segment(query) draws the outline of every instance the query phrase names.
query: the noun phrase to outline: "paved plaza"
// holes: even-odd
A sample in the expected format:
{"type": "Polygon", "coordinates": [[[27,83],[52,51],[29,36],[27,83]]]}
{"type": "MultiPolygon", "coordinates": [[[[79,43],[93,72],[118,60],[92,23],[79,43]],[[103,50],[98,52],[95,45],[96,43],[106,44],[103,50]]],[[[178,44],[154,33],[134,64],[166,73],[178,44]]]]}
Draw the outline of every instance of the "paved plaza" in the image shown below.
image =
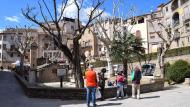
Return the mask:
{"type": "MultiPolygon", "coordinates": [[[[117,101],[114,97],[113,99],[108,99],[104,101],[99,101],[97,102],[98,106],[103,107],[153,107],[190,107],[190,86],[180,85],[176,85],[171,88],[170,88],[163,91],[154,92],[150,93],[142,94],[140,100],[129,98],[118,100],[117,101]]],[[[85,101],[63,101],[59,99],[43,99],[29,98],[25,96],[21,88],[11,72],[4,72],[0,71],[0,107],[86,107],[85,101]]]]}

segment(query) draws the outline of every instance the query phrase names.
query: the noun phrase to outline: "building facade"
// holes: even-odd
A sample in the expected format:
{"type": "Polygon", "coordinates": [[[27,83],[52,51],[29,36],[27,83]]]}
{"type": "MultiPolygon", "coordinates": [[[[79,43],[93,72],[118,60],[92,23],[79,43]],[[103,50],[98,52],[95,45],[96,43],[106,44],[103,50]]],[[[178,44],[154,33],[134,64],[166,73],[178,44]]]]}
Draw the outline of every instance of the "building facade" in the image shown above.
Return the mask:
{"type": "MultiPolygon", "coordinates": [[[[66,58],[62,51],[61,52],[54,43],[52,37],[53,36],[50,36],[46,33],[42,30],[44,29],[39,28],[38,31],[38,42],[37,44],[39,45],[38,50],[38,58],[47,58],[52,61],[58,61],[65,62],[66,60],[66,58]]],[[[74,35],[74,34],[77,28],[77,24],[75,19],[68,18],[64,17],[59,24],[61,26],[62,36],[63,34],[62,39],[63,44],[67,44],[67,45],[71,50],[73,47],[73,40],[72,42],[74,35]]],[[[52,30],[55,30],[56,33],[56,29],[55,26],[53,22],[49,22],[50,27],[51,25],[52,30]]]]}
{"type": "Polygon", "coordinates": [[[190,28],[189,24],[190,20],[190,1],[188,0],[172,0],[165,4],[162,4],[159,6],[157,11],[152,13],[149,21],[153,20],[154,30],[150,22],[148,25],[148,32],[149,46],[150,52],[157,52],[157,48],[159,47],[162,42],[162,39],[159,38],[155,31],[155,30],[164,34],[164,35],[164,37],[166,37],[166,33],[165,35],[164,32],[165,29],[164,28],[159,26],[158,23],[162,23],[165,27],[171,28],[172,34],[173,37],[174,35],[174,40],[171,45],[170,49],[178,48],[183,47],[190,46],[190,28]]]}
{"type": "MultiPolygon", "coordinates": [[[[6,29],[0,33],[0,59],[1,63],[0,65],[6,68],[9,66],[10,66],[11,63],[15,63],[16,61],[20,61],[20,55],[17,50],[19,48],[18,46],[18,42],[22,41],[26,41],[24,39],[26,35],[30,35],[31,36],[35,39],[37,36],[37,30],[33,29],[24,29],[9,28],[7,29],[6,29]]],[[[25,62],[29,62],[29,54],[30,50],[28,46],[27,52],[25,56],[25,62]]],[[[24,43],[23,45],[25,45],[24,43]]]]}

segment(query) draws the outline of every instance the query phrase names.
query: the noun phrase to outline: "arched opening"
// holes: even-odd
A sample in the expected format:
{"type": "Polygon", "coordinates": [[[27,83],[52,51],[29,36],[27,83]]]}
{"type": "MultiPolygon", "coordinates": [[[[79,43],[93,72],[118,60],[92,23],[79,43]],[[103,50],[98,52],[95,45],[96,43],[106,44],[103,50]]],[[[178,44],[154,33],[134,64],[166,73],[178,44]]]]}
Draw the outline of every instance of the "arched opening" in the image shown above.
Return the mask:
{"type": "Polygon", "coordinates": [[[175,13],[174,14],[172,18],[173,26],[174,27],[176,26],[179,25],[179,13],[177,12],[175,13]]]}
{"type": "Polygon", "coordinates": [[[178,4],[178,0],[174,0],[172,3],[171,8],[172,11],[176,10],[179,6],[178,4]]]}

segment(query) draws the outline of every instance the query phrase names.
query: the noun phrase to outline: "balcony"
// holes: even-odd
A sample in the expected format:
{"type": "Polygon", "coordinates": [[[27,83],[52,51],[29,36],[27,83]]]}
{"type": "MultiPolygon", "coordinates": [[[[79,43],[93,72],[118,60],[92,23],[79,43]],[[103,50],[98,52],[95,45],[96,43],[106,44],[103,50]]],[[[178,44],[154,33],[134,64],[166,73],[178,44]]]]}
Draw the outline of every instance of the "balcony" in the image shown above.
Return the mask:
{"type": "Polygon", "coordinates": [[[87,50],[92,49],[92,45],[81,45],[81,48],[85,50],[87,50]]]}
{"type": "Polygon", "coordinates": [[[6,50],[8,53],[17,53],[16,49],[12,48],[11,50],[11,48],[6,50]]]}

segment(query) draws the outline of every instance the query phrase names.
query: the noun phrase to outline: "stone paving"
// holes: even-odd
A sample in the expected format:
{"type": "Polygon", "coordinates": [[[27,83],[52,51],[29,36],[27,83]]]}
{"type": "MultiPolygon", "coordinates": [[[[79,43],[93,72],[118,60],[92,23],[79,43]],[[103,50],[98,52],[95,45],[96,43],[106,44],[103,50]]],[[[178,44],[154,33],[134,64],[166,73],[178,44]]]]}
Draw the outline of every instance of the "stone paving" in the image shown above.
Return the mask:
{"type": "MultiPolygon", "coordinates": [[[[97,101],[98,107],[109,107],[107,106],[116,107],[190,107],[190,86],[180,85],[176,85],[171,88],[163,91],[142,94],[140,100],[129,98],[122,99],[116,100],[115,98],[111,99],[108,99],[104,101],[97,101]]],[[[85,101],[73,101],[75,100],[69,101],[63,101],[59,99],[43,99],[29,98],[25,96],[21,88],[11,72],[4,72],[0,71],[0,107],[86,107],[85,101]]]]}

